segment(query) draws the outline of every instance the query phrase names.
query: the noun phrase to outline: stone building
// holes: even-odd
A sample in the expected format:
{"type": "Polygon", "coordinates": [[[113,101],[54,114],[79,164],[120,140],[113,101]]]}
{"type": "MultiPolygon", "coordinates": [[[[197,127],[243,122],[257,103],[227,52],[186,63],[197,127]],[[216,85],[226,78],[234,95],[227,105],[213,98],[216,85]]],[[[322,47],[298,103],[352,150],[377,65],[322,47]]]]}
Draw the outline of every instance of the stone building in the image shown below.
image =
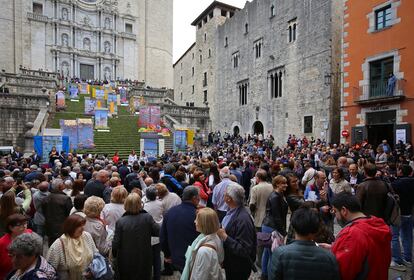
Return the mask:
{"type": "MultiPolygon", "coordinates": [[[[213,33],[206,38],[214,38],[215,52],[210,64],[214,87],[207,93],[213,130],[226,131],[243,135],[247,134],[272,132],[278,145],[285,143],[289,134],[325,139],[334,142],[339,141],[339,119],[340,83],[341,79],[340,66],[341,31],[343,6],[341,0],[295,1],[267,0],[256,0],[246,3],[244,9],[233,8],[234,16],[220,17],[221,21],[207,31],[213,33]]],[[[177,91],[177,77],[182,75],[183,83],[189,80],[186,61],[190,61],[194,52],[197,56],[200,35],[204,32],[198,28],[196,44],[174,65],[175,100],[179,100],[183,91],[182,105],[189,101],[185,98],[191,96],[191,102],[198,103],[203,99],[203,90],[196,90],[192,97],[187,86],[177,91]],[[184,62],[181,70],[180,61],[184,62]]],[[[214,2],[202,15],[208,15],[223,3],[214,2]]],[[[204,70],[195,68],[195,77],[202,76],[204,70]]]]}
{"type": "Polygon", "coordinates": [[[20,66],[30,69],[45,69],[49,71],[58,72],[64,77],[79,77],[85,79],[132,79],[142,81],[151,86],[171,88],[173,83],[172,60],[172,43],[173,1],[169,0],[150,1],[146,0],[131,1],[101,0],[0,0],[3,15],[0,19],[0,25],[3,39],[0,43],[0,67],[8,72],[17,73],[20,66]]]}
{"type": "Polygon", "coordinates": [[[183,106],[196,107],[210,107],[210,115],[214,115],[214,108],[213,104],[216,87],[216,61],[217,55],[216,32],[217,28],[229,18],[233,16],[235,11],[240,9],[220,2],[214,1],[211,5],[202,12],[191,24],[196,27],[196,41],[177,61],[174,65],[174,82],[175,102],[183,106]]]}

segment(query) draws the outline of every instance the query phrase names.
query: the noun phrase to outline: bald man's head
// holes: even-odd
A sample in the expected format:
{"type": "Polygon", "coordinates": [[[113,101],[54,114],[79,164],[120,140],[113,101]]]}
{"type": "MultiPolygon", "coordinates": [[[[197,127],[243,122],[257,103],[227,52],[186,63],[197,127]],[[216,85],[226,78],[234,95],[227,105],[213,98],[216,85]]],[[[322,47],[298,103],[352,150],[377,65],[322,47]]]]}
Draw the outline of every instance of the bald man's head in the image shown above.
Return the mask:
{"type": "Polygon", "coordinates": [[[102,183],[105,184],[109,179],[109,172],[106,170],[103,169],[98,171],[96,179],[102,183]]]}
{"type": "Polygon", "coordinates": [[[49,183],[45,181],[41,182],[38,186],[38,188],[41,192],[45,192],[48,191],[49,187],[49,183]]]}

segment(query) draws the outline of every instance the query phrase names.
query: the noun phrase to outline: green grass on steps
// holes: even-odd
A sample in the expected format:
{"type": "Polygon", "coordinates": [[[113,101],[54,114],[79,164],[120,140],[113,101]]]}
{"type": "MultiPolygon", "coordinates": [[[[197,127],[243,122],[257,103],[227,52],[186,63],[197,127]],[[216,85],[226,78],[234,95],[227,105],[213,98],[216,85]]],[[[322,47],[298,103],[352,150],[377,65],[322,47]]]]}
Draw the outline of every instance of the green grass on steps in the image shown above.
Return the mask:
{"type": "MultiPolygon", "coordinates": [[[[110,129],[110,132],[102,132],[94,131],[94,137],[95,149],[82,150],[78,151],[80,153],[107,154],[111,156],[117,151],[119,152],[121,158],[127,158],[132,149],[138,151],[139,149],[140,142],[137,123],[139,117],[130,115],[128,111],[128,107],[118,106],[118,117],[112,118],[108,118],[108,125],[110,129]]],[[[66,110],[55,113],[49,121],[48,127],[55,128],[60,128],[59,119],[72,120],[79,118],[92,118],[89,116],[84,116],[84,96],[80,95],[79,102],[73,102],[69,100],[66,100],[66,110]]]]}

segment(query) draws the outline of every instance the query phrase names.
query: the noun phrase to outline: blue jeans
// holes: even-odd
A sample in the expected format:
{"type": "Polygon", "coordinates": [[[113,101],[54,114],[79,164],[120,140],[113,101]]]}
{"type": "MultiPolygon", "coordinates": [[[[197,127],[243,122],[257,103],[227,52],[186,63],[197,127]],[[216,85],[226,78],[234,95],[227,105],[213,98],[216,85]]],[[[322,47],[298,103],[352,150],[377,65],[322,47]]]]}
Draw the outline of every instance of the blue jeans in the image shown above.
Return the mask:
{"type": "MultiPolygon", "coordinates": [[[[262,268],[261,266],[262,271],[262,275],[268,276],[268,265],[271,259],[271,257],[272,253],[270,248],[264,248],[264,249],[262,257],[262,268]]],[[[262,226],[262,230],[260,231],[267,233],[271,233],[275,230],[273,228],[263,225],[262,226]]]]}
{"type": "Polygon", "coordinates": [[[401,224],[399,227],[395,226],[392,226],[392,257],[395,262],[402,265],[403,260],[411,262],[412,260],[412,256],[413,234],[413,221],[411,215],[401,215],[401,224]],[[403,249],[403,254],[401,254],[400,239],[401,234],[401,241],[403,249]]]}

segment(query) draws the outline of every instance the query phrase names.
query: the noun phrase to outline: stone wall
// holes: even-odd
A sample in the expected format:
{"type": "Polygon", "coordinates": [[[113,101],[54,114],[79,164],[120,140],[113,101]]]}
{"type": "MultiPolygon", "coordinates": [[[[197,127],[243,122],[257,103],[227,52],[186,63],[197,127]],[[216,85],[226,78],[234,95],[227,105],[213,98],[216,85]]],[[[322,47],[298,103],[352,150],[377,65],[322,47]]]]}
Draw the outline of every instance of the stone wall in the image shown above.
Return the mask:
{"type": "MultiPolygon", "coordinates": [[[[25,133],[31,129],[41,110],[53,111],[55,107],[54,97],[57,86],[56,73],[51,73],[36,71],[32,71],[21,69],[19,74],[12,74],[4,72],[0,73],[0,120],[0,146],[7,145],[19,146],[23,149],[25,146],[25,133]],[[33,124],[28,126],[28,122],[33,124]]],[[[46,122],[48,113],[46,113],[43,120],[38,120],[41,124],[37,126],[40,130],[46,122]]]]}
{"type": "Polygon", "coordinates": [[[269,130],[275,137],[277,145],[284,144],[289,134],[326,139],[329,141],[331,135],[333,110],[337,110],[333,103],[338,102],[332,99],[332,83],[326,83],[325,77],[336,71],[332,64],[333,46],[339,42],[330,42],[333,38],[333,31],[331,27],[332,10],[336,7],[330,5],[331,1],[326,0],[314,1],[286,1],[275,3],[271,0],[256,0],[249,3],[231,19],[217,29],[217,43],[221,46],[228,37],[228,46],[219,48],[217,70],[218,86],[213,107],[217,108],[217,118],[213,120],[213,130],[232,131],[237,125],[242,135],[253,132],[254,122],[262,122],[265,134],[269,130]],[[272,98],[270,78],[274,72],[282,76],[282,97],[272,98]],[[239,105],[239,85],[248,83],[247,105],[239,105]],[[304,118],[311,116],[313,120],[311,133],[304,133],[304,118]],[[296,39],[289,41],[289,28],[296,24],[296,39]],[[255,51],[255,43],[262,41],[261,56],[257,57],[255,51]],[[239,65],[235,68],[232,53],[240,53],[239,65]],[[272,5],[274,5],[274,15],[270,14],[272,5]]]}
{"type": "Polygon", "coordinates": [[[198,66],[198,53],[206,52],[203,44],[209,45],[213,39],[215,56],[209,63],[207,71],[213,75],[212,89],[208,88],[208,103],[213,130],[233,132],[236,126],[242,135],[254,132],[254,125],[261,122],[265,133],[271,132],[279,145],[284,144],[289,134],[337,141],[339,133],[339,114],[340,56],[341,18],[343,8],[339,0],[297,1],[256,0],[246,3],[244,8],[238,11],[230,18],[216,17],[223,20],[209,27],[208,23],[197,29],[197,38],[195,44],[175,65],[175,97],[182,106],[188,101],[193,101],[198,107],[203,99],[203,89],[199,87],[199,78],[207,69],[198,66]],[[278,76],[278,86],[282,84],[276,99],[272,91],[276,83],[271,80],[278,76]],[[188,93],[191,86],[187,83],[193,83],[197,86],[194,95],[188,93]],[[312,120],[305,134],[305,117],[312,120]],[[188,78],[192,66],[195,65],[194,78],[188,78]],[[241,87],[247,91],[242,100],[240,92],[241,87]],[[203,42],[205,32],[210,41],[203,42]],[[193,53],[196,57],[191,60],[193,53]],[[293,29],[296,36],[293,38],[293,29]],[[183,100],[180,99],[183,91],[183,100]]]}

